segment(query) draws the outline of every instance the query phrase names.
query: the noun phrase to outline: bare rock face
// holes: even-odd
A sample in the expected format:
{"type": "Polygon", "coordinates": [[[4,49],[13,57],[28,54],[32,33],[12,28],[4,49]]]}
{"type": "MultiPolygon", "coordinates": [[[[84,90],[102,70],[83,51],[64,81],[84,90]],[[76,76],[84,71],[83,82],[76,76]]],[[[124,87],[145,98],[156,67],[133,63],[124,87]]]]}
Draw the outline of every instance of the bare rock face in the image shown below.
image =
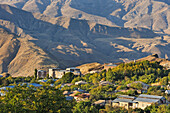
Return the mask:
{"type": "MultiPolygon", "coordinates": [[[[85,20],[79,20],[67,17],[60,17],[52,18],[39,13],[34,14],[6,5],[0,5],[0,68],[0,73],[9,72],[13,76],[31,76],[35,68],[47,70],[50,67],[57,67],[64,68],[70,66],[76,66],[84,63],[95,62],[103,63],[108,62],[119,62],[126,59],[132,60],[141,58],[151,54],[157,54],[161,57],[170,56],[169,50],[170,48],[170,36],[165,36],[161,37],[153,32],[153,31],[146,28],[137,27],[135,28],[128,28],[102,25],[97,23],[85,20]]],[[[20,0],[24,4],[19,4],[24,6],[25,2],[29,2],[29,0],[20,0]]],[[[44,1],[40,0],[37,2],[39,3],[50,4],[44,1]]],[[[15,4],[20,1],[16,0],[14,4],[15,4]]],[[[63,2],[69,3],[69,0],[63,2]]],[[[33,0],[32,2],[38,3],[33,0]]],[[[119,14],[118,12],[113,14],[119,14]]],[[[41,12],[45,10],[43,9],[41,12]]]]}
{"type": "Polygon", "coordinates": [[[43,14],[47,16],[53,17],[57,17],[61,16],[74,18],[77,19],[89,20],[97,23],[112,26],[133,27],[142,27],[150,29],[156,31],[154,32],[158,32],[170,34],[169,32],[170,26],[170,4],[169,0],[0,0],[1,5],[2,4],[8,4],[13,6],[30,12],[43,14]]]}

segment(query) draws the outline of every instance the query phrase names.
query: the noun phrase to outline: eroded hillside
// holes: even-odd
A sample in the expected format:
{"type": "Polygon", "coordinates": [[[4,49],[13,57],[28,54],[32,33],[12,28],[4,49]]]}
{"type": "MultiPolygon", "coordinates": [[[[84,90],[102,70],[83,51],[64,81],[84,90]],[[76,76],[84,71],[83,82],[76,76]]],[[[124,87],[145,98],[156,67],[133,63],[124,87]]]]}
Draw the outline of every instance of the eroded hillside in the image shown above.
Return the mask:
{"type": "Polygon", "coordinates": [[[65,17],[61,17],[53,18],[45,16],[41,14],[34,14],[6,5],[0,5],[0,27],[8,31],[9,32],[1,32],[1,38],[2,42],[0,49],[2,50],[1,55],[1,72],[5,72],[7,71],[14,76],[31,76],[33,73],[35,68],[42,69],[40,68],[48,69],[48,67],[58,67],[63,68],[71,66],[76,66],[84,63],[95,62],[103,63],[108,62],[121,62],[119,61],[138,59],[144,57],[148,55],[157,53],[161,57],[170,56],[169,50],[170,48],[169,41],[170,43],[170,38],[167,36],[160,36],[156,34],[152,31],[148,29],[139,27],[135,28],[114,27],[103,25],[89,21],[85,20],[81,20],[73,19],[65,17]],[[8,37],[7,39],[5,35],[8,37]]]}

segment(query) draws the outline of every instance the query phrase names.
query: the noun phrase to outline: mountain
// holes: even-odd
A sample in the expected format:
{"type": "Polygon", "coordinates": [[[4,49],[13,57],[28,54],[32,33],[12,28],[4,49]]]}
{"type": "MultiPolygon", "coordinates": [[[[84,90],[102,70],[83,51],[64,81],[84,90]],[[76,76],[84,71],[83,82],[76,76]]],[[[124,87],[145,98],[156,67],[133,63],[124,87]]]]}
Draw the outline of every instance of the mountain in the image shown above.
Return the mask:
{"type": "Polygon", "coordinates": [[[84,63],[95,62],[103,63],[108,62],[118,62],[129,59],[129,60],[138,59],[148,55],[157,53],[161,57],[170,56],[169,50],[170,48],[170,40],[169,36],[163,36],[161,37],[152,31],[146,28],[137,27],[135,28],[129,28],[110,26],[102,25],[91,21],[74,19],[67,17],[60,17],[52,18],[39,13],[34,14],[8,5],[1,4],[0,7],[0,48],[1,52],[0,53],[0,73],[8,72],[14,76],[29,76],[33,75],[34,69],[42,69],[46,70],[51,67],[56,67],[65,68],[71,66],[76,66],[84,63]]]}
{"type": "Polygon", "coordinates": [[[133,27],[142,27],[150,29],[155,31],[156,32],[167,34],[170,34],[170,1],[168,0],[0,0],[0,4],[8,4],[21,9],[34,13],[40,13],[47,16],[53,17],[57,17],[61,16],[74,18],[77,19],[90,20],[90,21],[111,26],[133,27]]]}

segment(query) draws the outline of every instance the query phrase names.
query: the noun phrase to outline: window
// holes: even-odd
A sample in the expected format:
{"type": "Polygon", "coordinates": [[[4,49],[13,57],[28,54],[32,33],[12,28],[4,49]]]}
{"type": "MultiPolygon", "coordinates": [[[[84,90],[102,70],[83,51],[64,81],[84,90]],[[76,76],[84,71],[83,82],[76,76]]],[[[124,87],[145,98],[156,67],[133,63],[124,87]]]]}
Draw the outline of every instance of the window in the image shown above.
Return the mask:
{"type": "Polygon", "coordinates": [[[133,106],[133,104],[131,103],[129,103],[129,106],[133,106]]]}
{"type": "Polygon", "coordinates": [[[138,107],[138,104],[136,104],[136,107],[138,107]]]}
{"type": "Polygon", "coordinates": [[[127,106],[127,104],[124,105],[127,106]]]}
{"type": "Polygon", "coordinates": [[[144,104],[142,104],[142,107],[144,107],[144,104]]]}

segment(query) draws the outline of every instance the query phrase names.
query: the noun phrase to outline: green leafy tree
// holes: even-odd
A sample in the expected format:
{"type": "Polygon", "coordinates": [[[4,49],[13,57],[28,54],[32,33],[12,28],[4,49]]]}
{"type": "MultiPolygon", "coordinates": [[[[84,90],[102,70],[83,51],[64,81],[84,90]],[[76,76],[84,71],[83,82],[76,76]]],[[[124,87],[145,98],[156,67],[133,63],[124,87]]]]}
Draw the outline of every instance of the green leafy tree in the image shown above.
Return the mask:
{"type": "Polygon", "coordinates": [[[23,86],[18,86],[12,89],[9,89],[9,92],[6,92],[6,95],[2,98],[0,100],[0,112],[3,113],[10,113],[8,112],[15,113],[24,113],[29,112],[38,113],[57,112],[71,112],[72,107],[74,102],[70,101],[66,101],[64,96],[60,90],[57,90],[51,87],[48,87],[36,88],[32,86],[28,87],[25,85],[23,86]]]}
{"type": "Polygon", "coordinates": [[[98,109],[94,106],[90,104],[93,104],[89,101],[81,101],[75,105],[73,111],[73,113],[98,113],[98,109]]]}
{"type": "Polygon", "coordinates": [[[37,79],[37,69],[35,69],[34,74],[34,78],[37,79]]]}
{"type": "Polygon", "coordinates": [[[73,73],[69,72],[70,73],[66,73],[64,76],[63,75],[61,79],[62,83],[71,83],[71,82],[75,77],[73,73]]]}

